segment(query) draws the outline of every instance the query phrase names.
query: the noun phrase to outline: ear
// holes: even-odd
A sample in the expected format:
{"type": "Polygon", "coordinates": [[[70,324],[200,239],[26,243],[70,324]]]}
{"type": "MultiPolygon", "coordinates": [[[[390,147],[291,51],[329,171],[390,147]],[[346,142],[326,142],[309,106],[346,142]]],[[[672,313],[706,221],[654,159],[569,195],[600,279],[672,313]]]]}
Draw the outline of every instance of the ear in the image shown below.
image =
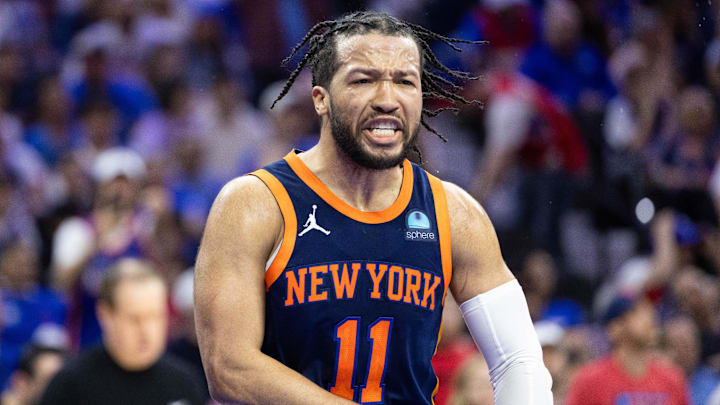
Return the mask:
{"type": "Polygon", "coordinates": [[[106,329],[110,320],[112,316],[112,309],[107,305],[103,303],[98,303],[96,306],[96,312],[99,324],[101,325],[102,329],[106,329]]]}
{"type": "Polygon", "coordinates": [[[318,116],[323,116],[328,114],[330,110],[330,102],[329,93],[325,87],[319,86],[314,86],[312,89],[312,97],[314,105],[315,110],[318,116]]]}

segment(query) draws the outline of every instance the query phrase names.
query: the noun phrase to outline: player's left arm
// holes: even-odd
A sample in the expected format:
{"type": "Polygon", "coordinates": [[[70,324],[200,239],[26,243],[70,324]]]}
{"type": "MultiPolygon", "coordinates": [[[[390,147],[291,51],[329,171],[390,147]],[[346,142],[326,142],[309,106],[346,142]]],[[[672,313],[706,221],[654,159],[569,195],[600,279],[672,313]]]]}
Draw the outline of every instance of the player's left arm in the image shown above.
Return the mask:
{"type": "Polygon", "coordinates": [[[551,390],[552,380],[543,362],[542,351],[532,324],[524,294],[521,288],[502,258],[497,237],[491,222],[483,208],[466,192],[454,184],[444,182],[450,219],[453,273],[450,286],[453,295],[461,307],[463,316],[476,344],[483,354],[488,364],[496,405],[525,404],[552,405],[553,401],[551,390]]]}

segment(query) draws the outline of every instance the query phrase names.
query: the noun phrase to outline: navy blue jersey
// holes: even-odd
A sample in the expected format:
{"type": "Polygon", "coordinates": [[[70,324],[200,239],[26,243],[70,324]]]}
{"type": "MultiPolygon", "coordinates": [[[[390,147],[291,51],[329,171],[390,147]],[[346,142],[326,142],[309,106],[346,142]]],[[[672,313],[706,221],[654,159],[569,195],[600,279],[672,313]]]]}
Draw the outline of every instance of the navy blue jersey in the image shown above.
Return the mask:
{"type": "Polygon", "coordinates": [[[431,362],[439,337],[443,302],[451,276],[450,235],[446,200],[441,181],[406,160],[403,164],[403,180],[399,196],[391,206],[380,212],[363,212],[345,203],[331,192],[303,163],[294,151],[283,159],[255,173],[271,190],[282,212],[285,227],[282,241],[266,271],[266,312],[263,351],[333,393],[360,403],[395,404],[431,404],[438,384],[431,362]]]}

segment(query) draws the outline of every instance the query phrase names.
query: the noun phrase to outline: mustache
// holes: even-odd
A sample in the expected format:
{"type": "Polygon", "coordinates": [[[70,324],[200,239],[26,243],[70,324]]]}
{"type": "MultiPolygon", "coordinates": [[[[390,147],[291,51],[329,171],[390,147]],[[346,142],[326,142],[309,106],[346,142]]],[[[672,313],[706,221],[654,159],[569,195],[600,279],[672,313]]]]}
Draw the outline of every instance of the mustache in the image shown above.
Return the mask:
{"type": "Polygon", "coordinates": [[[393,113],[387,113],[373,112],[370,116],[366,117],[360,121],[363,124],[368,122],[377,118],[394,118],[398,120],[402,125],[402,130],[405,131],[407,130],[407,126],[405,120],[397,114],[393,113]]]}

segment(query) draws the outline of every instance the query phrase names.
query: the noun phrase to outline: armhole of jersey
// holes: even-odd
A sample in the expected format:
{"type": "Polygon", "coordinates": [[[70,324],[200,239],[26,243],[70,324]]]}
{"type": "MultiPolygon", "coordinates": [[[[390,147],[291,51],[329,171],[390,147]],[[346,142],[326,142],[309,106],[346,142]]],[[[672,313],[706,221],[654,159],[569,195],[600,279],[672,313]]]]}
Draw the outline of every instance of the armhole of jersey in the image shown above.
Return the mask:
{"type": "Polygon", "coordinates": [[[444,289],[442,303],[444,307],[444,302],[449,286],[452,275],[452,264],[451,243],[450,222],[446,194],[441,180],[428,173],[427,174],[433,195],[437,225],[438,227],[440,249],[441,251],[441,261],[444,283],[444,289]]]}
{"type": "Polygon", "coordinates": [[[269,265],[266,265],[265,278],[266,292],[277,279],[285,268],[292,254],[295,242],[297,226],[297,221],[293,204],[286,190],[280,181],[263,168],[249,174],[259,178],[269,189],[272,193],[281,211],[284,223],[284,230],[283,237],[280,243],[273,253],[268,261],[269,265]]]}

